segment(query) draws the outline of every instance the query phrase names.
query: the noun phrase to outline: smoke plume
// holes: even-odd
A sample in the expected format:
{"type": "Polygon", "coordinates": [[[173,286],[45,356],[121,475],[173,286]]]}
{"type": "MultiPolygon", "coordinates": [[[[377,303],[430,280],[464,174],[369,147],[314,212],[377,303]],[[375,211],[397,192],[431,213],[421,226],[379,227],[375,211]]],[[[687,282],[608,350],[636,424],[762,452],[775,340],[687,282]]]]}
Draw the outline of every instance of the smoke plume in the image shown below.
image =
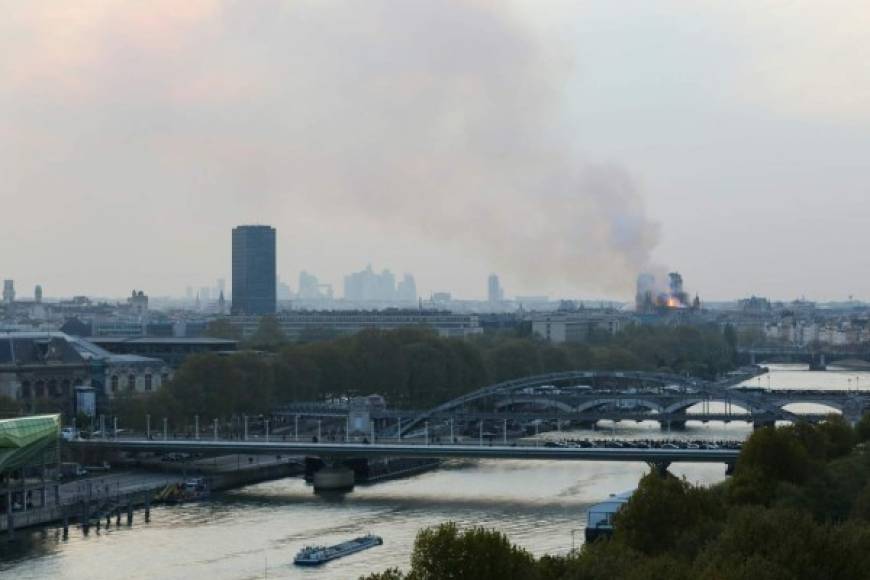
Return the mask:
{"type": "MultiPolygon", "coordinates": [[[[350,228],[371,228],[389,239],[442,245],[444,261],[424,267],[446,276],[452,255],[475,254],[519,288],[559,288],[632,297],[637,273],[647,269],[659,233],[628,170],[581,153],[583,129],[572,123],[565,88],[570,60],[525,23],[507,4],[459,0],[283,2],[202,2],[117,3],[108,1],[83,2],[59,19],[50,5],[22,3],[11,9],[17,40],[0,41],[0,70],[6,110],[16,110],[3,141],[15,134],[15,156],[0,163],[0,171],[13,177],[4,187],[64,196],[70,204],[88,203],[99,209],[105,234],[112,236],[102,250],[147,261],[146,252],[126,239],[131,232],[162,230],[149,238],[148,253],[164,252],[154,269],[180,281],[190,264],[171,264],[175,257],[225,233],[227,225],[257,217],[295,235],[281,257],[292,255],[293,245],[320,233],[320,224],[334,220],[350,228]]],[[[81,232],[85,222],[58,218],[51,226],[81,232]]]]}

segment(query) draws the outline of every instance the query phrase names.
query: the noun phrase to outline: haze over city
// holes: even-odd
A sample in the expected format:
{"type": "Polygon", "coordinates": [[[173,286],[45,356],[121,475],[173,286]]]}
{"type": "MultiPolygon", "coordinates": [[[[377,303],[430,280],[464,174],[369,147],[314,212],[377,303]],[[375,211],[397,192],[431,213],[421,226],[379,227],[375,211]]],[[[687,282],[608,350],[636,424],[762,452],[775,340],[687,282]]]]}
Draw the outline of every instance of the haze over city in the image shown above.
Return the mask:
{"type": "Polygon", "coordinates": [[[424,580],[868,580],[870,552],[870,3],[853,0],[99,0],[0,0],[0,578],[83,580],[295,579],[424,580]]]}
{"type": "Polygon", "coordinates": [[[240,223],[267,223],[278,229],[277,270],[291,284],[303,269],[334,285],[368,263],[415,275],[421,295],[445,289],[466,297],[484,297],[486,275],[495,270],[511,293],[633,300],[638,272],[678,269],[705,299],[731,299],[755,293],[783,299],[870,299],[870,254],[864,251],[870,226],[870,76],[866,71],[870,10],[859,2],[620,3],[421,1],[251,3],[198,1],[139,3],[85,0],[58,7],[49,2],[3,2],[0,41],[0,203],[2,213],[0,273],[23,289],[41,283],[49,295],[127,295],[131,286],[156,294],[182,295],[185,287],[229,277],[230,229],[240,223]]]}

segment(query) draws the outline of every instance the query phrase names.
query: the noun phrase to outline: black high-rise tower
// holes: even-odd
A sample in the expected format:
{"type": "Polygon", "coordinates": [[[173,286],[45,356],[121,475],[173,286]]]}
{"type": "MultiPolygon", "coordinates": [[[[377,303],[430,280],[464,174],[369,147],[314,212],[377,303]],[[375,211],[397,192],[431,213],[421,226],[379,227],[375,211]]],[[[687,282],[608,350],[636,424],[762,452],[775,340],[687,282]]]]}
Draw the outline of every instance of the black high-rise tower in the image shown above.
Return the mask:
{"type": "Polygon", "coordinates": [[[276,310],[276,230],[269,226],[239,226],[233,229],[232,236],[232,315],[261,315],[274,314],[276,310]]]}

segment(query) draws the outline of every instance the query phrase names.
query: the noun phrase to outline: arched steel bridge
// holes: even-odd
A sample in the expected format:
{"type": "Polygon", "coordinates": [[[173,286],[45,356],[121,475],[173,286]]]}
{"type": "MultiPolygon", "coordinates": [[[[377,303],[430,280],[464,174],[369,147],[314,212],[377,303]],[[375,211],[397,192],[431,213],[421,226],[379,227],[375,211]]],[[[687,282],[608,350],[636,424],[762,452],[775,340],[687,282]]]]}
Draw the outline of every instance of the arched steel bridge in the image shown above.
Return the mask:
{"type": "MultiPolygon", "coordinates": [[[[672,389],[685,394],[704,392],[710,385],[705,381],[672,374],[636,371],[594,371],[582,370],[538,375],[507,381],[481,388],[439,405],[418,415],[403,428],[403,432],[409,432],[433,417],[451,414],[470,405],[494,399],[509,400],[517,394],[544,387],[552,387],[556,389],[560,387],[570,388],[578,385],[591,386],[594,392],[596,386],[601,387],[624,385],[632,385],[636,389],[647,390],[651,388],[660,390],[672,389]]],[[[542,411],[558,409],[564,411],[573,411],[565,404],[551,398],[541,406],[542,411]]]]}
{"type": "MultiPolygon", "coordinates": [[[[506,381],[476,390],[425,411],[385,411],[372,413],[372,418],[379,419],[384,427],[389,423],[403,434],[411,434],[428,422],[449,417],[463,422],[500,420],[527,421],[539,418],[591,423],[601,419],[626,420],[656,420],[663,424],[685,425],[686,419],[751,421],[757,424],[769,424],[779,420],[822,419],[828,412],[837,411],[853,421],[857,420],[870,405],[870,393],[812,390],[761,390],[734,386],[761,373],[761,369],[752,369],[715,382],[671,374],[637,371],[594,371],[584,370],[545,374],[506,381]],[[797,403],[820,405],[831,410],[800,414],[786,408],[797,403]],[[709,405],[704,413],[686,413],[691,407],[705,403],[709,405]],[[722,403],[725,411],[711,411],[709,403],[722,403]],[[405,424],[399,425],[389,419],[403,420],[405,424]]],[[[282,414],[347,415],[349,409],[340,407],[302,408],[292,405],[282,410],[282,414]]]]}
{"type": "MultiPolygon", "coordinates": [[[[768,390],[735,387],[763,372],[756,368],[731,375],[717,382],[664,373],[636,371],[594,371],[584,370],[544,374],[507,381],[481,388],[427,410],[374,410],[371,415],[384,435],[401,433],[406,436],[419,431],[428,422],[448,421],[468,424],[483,421],[525,422],[540,419],[591,424],[602,419],[638,421],[652,420],[679,428],[688,420],[715,421],[749,421],[755,424],[770,424],[776,421],[820,420],[835,411],[856,422],[870,405],[870,392],[814,390],[768,390]],[[799,413],[787,408],[795,404],[813,404],[827,408],[809,413],[799,413]],[[698,404],[706,407],[703,412],[686,412],[698,404]],[[721,403],[719,410],[713,410],[711,403],[721,403]]],[[[276,414],[285,415],[345,417],[350,412],[347,406],[319,404],[294,404],[277,410],[276,414]]]]}

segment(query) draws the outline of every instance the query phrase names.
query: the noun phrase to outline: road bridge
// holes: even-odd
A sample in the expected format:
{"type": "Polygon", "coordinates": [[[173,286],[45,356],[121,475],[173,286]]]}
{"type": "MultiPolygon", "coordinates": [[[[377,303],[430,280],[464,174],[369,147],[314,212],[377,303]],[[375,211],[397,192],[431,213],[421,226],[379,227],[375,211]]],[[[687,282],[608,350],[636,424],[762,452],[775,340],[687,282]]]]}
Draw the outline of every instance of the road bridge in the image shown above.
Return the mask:
{"type": "Polygon", "coordinates": [[[794,362],[801,362],[808,363],[811,370],[826,370],[828,364],[837,360],[853,359],[870,361],[870,351],[866,348],[838,348],[834,346],[800,346],[781,345],[777,346],[738,347],[738,355],[753,366],[763,361],[794,362]]]}
{"type": "Polygon", "coordinates": [[[175,452],[219,454],[263,454],[304,455],[342,459],[378,457],[390,457],[492,459],[642,462],[734,463],[740,450],[732,449],[590,448],[566,448],[510,444],[506,445],[428,444],[393,443],[313,442],[215,440],[197,440],[181,439],[151,440],[143,438],[119,438],[115,439],[82,439],[66,442],[65,445],[74,450],[92,450],[164,453],[175,452]]]}
{"type": "Polygon", "coordinates": [[[341,462],[351,459],[389,457],[444,459],[487,459],[634,462],[646,463],[653,469],[664,473],[672,463],[711,463],[726,464],[728,473],[732,472],[739,455],[738,449],[699,449],[564,447],[530,446],[512,444],[498,445],[437,444],[379,443],[288,442],[280,441],[198,440],[103,439],[69,441],[65,444],[73,450],[88,452],[168,453],[175,452],[222,455],[233,454],[301,455],[321,458],[325,465],[314,477],[315,489],[352,489],[354,481],[353,470],[341,462]],[[323,480],[318,485],[318,476],[323,480]]]}

